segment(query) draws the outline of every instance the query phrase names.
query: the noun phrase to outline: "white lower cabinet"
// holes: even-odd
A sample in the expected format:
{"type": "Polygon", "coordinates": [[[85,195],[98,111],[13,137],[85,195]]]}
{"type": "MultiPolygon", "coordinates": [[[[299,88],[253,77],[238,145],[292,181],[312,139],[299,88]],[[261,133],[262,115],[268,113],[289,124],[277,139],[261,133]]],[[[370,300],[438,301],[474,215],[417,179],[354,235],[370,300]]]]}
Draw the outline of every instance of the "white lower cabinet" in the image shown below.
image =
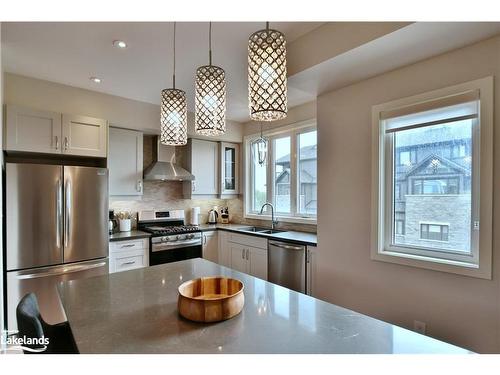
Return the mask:
{"type": "Polygon", "coordinates": [[[249,247],[247,250],[249,263],[248,266],[249,268],[248,273],[254,276],[262,279],[267,280],[268,272],[268,265],[267,248],[266,250],[258,248],[249,247]]]}
{"type": "Polygon", "coordinates": [[[202,237],[203,243],[202,249],[203,253],[203,258],[213,262],[219,262],[218,251],[218,232],[214,230],[215,231],[210,231],[204,232],[202,237]]]}
{"type": "Polygon", "coordinates": [[[307,246],[306,274],[306,286],[307,290],[306,293],[311,296],[316,296],[317,282],[316,278],[317,276],[317,246],[307,246]]]}
{"type": "Polygon", "coordinates": [[[249,273],[248,266],[248,262],[246,258],[247,257],[246,252],[246,246],[239,244],[230,242],[229,245],[231,257],[231,268],[244,273],[249,273]]]}
{"type": "Polygon", "coordinates": [[[110,242],[109,249],[109,272],[112,273],[130,270],[149,266],[149,243],[148,239],[135,239],[133,240],[127,240],[110,242]]]}
{"type": "Polygon", "coordinates": [[[227,267],[231,267],[231,254],[229,238],[230,238],[230,232],[224,231],[218,231],[218,263],[222,265],[227,267]]]}
{"type": "Polygon", "coordinates": [[[254,236],[250,236],[238,234],[230,234],[228,245],[231,259],[231,263],[230,267],[238,271],[243,272],[262,279],[267,280],[267,239],[259,238],[254,236]]]}

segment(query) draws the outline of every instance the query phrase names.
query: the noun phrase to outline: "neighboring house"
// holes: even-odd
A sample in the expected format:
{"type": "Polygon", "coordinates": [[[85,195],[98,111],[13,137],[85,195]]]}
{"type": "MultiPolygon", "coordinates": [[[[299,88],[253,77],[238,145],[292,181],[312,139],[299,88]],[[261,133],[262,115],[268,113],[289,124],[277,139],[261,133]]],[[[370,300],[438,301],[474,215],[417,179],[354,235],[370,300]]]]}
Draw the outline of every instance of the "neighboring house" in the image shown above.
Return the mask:
{"type": "Polygon", "coordinates": [[[470,248],[471,186],[471,134],[465,128],[458,126],[451,131],[447,128],[444,137],[442,128],[438,133],[435,128],[408,134],[401,133],[396,137],[394,199],[395,203],[394,222],[395,243],[416,245],[446,249],[462,249],[467,252],[470,248]]]}
{"type": "MultiPolygon", "coordinates": [[[[299,167],[300,201],[300,212],[304,213],[313,214],[317,213],[317,145],[313,145],[300,148],[299,167]]],[[[276,201],[278,211],[285,211],[279,207],[287,207],[289,201],[290,191],[290,155],[288,154],[276,160],[276,183],[276,201]],[[281,200],[287,203],[280,202],[281,200]]]]}

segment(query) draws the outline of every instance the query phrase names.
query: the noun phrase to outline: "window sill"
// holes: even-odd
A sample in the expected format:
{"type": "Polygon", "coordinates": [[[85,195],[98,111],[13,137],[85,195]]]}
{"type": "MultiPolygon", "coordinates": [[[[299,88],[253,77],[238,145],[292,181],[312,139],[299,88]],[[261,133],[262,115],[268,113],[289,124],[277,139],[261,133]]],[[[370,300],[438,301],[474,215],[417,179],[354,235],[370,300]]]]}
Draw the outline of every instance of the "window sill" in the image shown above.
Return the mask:
{"type": "Polygon", "coordinates": [[[409,266],[462,275],[472,277],[491,280],[491,267],[486,267],[472,263],[426,257],[417,255],[386,251],[372,251],[371,258],[373,260],[386,262],[409,266]]]}
{"type": "MultiPolygon", "coordinates": [[[[317,220],[316,218],[298,217],[276,216],[275,219],[279,221],[277,222],[295,223],[304,224],[317,225],[317,220]]],[[[248,213],[244,215],[245,218],[250,219],[269,221],[271,221],[271,215],[267,215],[251,214],[248,213]]]]}

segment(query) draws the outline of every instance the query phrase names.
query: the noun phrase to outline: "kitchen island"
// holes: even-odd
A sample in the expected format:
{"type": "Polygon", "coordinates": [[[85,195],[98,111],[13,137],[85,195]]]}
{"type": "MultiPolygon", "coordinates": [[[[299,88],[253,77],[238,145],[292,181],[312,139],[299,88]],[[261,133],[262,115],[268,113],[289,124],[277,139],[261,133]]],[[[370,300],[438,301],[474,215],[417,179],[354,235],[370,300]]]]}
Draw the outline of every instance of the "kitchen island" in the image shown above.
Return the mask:
{"type": "Polygon", "coordinates": [[[189,260],[91,278],[69,281],[58,284],[62,303],[79,349],[81,353],[452,353],[465,354],[466,350],[366,316],[213,263],[209,261],[198,258],[189,260]],[[241,280],[244,284],[245,305],[241,313],[230,320],[210,324],[194,323],[179,316],[177,310],[177,287],[185,281],[201,276],[223,275],[241,280]]]}

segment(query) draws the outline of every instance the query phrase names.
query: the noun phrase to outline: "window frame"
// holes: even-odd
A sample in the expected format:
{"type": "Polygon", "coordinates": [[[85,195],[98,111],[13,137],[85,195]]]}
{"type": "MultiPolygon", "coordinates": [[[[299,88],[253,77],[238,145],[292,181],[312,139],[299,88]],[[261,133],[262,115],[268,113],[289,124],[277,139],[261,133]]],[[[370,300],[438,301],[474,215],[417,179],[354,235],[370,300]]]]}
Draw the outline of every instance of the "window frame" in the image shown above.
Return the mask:
{"type": "MultiPolygon", "coordinates": [[[[493,164],[493,77],[484,78],[378,105],[372,107],[372,204],[371,259],[381,261],[487,279],[491,279],[492,229],[493,164]],[[471,259],[467,261],[458,255],[454,260],[452,256],[440,257],[439,251],[434,254],[428,250],[420,252],[417,247],[410,247],[413,251],[398,249],[387,242],[392,237],[392,214],[386,215],[392,211],[392,179],[393,171],[386,173],[387,167],[393,165],[394,152],[385,152],[393,149],[393,137],[386,137],[384,123],[380,120],[382,112],[402,109],[406,107],[418,107],[428,102],[446,100],[453,96],[476,90],[479,92],[480,101],[478,126],[473,127],[473,133],[479,147],[473,147],[473,174],[472,179],[477,178],[477,191],[470,193],[477,195],[476,199],[472,195],[472,215],[479,217],[480,231],[476,230],[474,221],[471,222],[471,244],[475,239],[478,244],[477,250],[471,259]],[[474,170],[479,171],[479,177],[474,174],[474,170]]],[[[446,250],[446,254],[453,253],[446,250]]]]}
{"type": "MultiPolygon", "coordinates": [[[[290,136],[291,153],[290,158],[290,177],[291,213],[287,214],[275,212],[275,216],[279,221],[292,223],[317,224],[317,215],[307,214],[301,214],[297,212],[299,195],[298,167],[299,159],[297,154],[298,138],[300,134],[312,131],[317,131],[316,118],[299,122],[280,127],[274,128],[262,133],[268,140],[267,155],[268,153],[266,180],[266,199],[275,205],[275,188],[274,139],[290,136]],[[272,157],[271,161],[268,157],[272,157]]],[[[244,151],[244,217],[250,219],[271,220],[270,210],[268,214],[259,215],[259,210],[253,211],[254,187],[254,169],[252,161],[252,153],[251,146],[254,141],[259,138],[260,133],[255,133],[244,137],[243,147],[244,151]]]]}

